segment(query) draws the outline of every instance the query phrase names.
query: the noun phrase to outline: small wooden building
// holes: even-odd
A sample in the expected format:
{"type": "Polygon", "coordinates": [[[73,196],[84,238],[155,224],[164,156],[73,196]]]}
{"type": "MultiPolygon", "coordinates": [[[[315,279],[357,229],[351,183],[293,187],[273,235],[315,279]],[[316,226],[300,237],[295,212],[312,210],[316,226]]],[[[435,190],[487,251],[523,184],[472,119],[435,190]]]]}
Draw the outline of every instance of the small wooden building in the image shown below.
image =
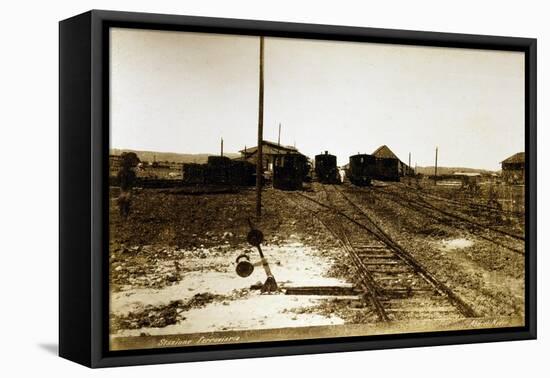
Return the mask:
{"type": "MultiPolygon", "coordinates": [[[[273,171],[274,164],[276,157],[280,155],[293,154],[300,154],[296,147],[290,146],[286,146],[265,140],[264,139],[262,146],[262,150],[263,170],[271,172],[273,171]]],[[[246,148],[240,151],[241,155],[241,160],[244,160],[254,164],[255,166],[257,159],[257,146],[246,148]]]]}
{"type": "Polygon", "coordinates": [[[513,155],[501,162],[502,170],[502,177],[505,182],[512,184],[525,184],[525,152],[520,152],[513,155]]]}

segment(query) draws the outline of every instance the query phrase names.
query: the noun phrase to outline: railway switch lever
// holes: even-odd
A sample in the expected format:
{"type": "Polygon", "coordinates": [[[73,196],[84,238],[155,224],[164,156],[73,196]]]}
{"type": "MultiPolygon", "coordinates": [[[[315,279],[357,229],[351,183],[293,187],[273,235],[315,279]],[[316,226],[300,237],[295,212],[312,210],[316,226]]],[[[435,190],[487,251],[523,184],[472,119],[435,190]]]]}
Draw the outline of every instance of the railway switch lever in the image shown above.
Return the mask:
{"type": "Polygon", "coordinates": [[[268,293],[278,291],[278,286],[269,266],[268,262],[263,253],[261,247],[264,237],[262,232],[254,227],[249,218],[248,221],[250,229],[247,235],[247,240],[249,244],[257,248],[260,256],[260,263],[252,264],[248,255],[244,254],[238,256],[236,261],[237,263],[236,271],[239,276],[244,277],[248,277],[253,271],[255,266],[261,264],[263,267],[267,277],[261,289],[261,293],[268,292],[268,293]]]}
{"type": "Polygon", "coordinates": [[[252,273],[254,269],[254,265],[250,262],[250,258],[247,254],[242,254],[237,257],[236,261],[237,265],[236,267],[236,271],[239,276],[244,278],[250,276],[252,273]]]}

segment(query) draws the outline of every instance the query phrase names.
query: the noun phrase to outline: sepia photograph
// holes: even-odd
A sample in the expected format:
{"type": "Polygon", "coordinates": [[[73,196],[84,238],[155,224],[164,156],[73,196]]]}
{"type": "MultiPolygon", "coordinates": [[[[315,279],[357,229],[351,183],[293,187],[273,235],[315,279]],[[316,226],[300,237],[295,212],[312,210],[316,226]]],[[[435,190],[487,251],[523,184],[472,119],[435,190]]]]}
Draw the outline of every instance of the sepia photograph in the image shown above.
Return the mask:
{"type": "Polygon", "coordinates": [[[109,31],[109,212],[108,219],[109,351],[119,351],[213,345],[524,327],[526,314],[525,148],[526,52],[459,48],[112,27],[109,31]]]}

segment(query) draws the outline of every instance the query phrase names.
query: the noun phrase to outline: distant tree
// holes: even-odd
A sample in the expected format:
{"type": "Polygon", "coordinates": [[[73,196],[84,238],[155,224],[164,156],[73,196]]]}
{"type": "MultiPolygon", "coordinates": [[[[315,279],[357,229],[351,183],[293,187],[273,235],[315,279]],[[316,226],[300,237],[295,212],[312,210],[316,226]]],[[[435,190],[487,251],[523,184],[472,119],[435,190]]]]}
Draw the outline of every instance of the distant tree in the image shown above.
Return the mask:
{"type": "Polygon", "coordinates": [[[117,176],[119,181],[119,185],[122,191],[128,191],[132,189],[135,183],[136,177],[135,168],[140,162],[140,161],[136,154],[132,152],[126,152],[121,154],[121,162],[120,169],[117,176]]]}

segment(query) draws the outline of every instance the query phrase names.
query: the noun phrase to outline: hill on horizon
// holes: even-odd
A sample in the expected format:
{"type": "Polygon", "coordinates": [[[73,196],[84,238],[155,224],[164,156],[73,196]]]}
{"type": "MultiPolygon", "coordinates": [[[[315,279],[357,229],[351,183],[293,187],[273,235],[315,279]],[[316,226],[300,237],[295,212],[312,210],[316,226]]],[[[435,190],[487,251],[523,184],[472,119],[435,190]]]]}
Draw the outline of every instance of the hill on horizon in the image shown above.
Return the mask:
{"type": "MultiPolygon", "coordinates": [[[[142,161],[152,162],[153,161],[162,162],[169,161],[167,162],[186,163],[206,163],[208,156],[218,155],[219,154],[208,153],[188,154],[169,152],[144,151],[128,149],[119,149],[115,148],[110,150],[110,155],[119,155],[125,152],[133,152],[137,154],[138,158],[142,161]]],[[[231,158],[241,157],[239,153],[224,153],[224,156],[231,158]]]]}
{"type": "MultiPolygon", "coordinates": [[[[438,167],[438,174],[444,175],[448,175],[457,172],[477,173],[484,174],[490,174],[498,172],[484,169],[469,168],[463,167],[438,167]]],[[[431,175],[435,174],[435,166],[430,166],[422,167],[418,166],[415,172],[426,175],[431,175]]]]}

